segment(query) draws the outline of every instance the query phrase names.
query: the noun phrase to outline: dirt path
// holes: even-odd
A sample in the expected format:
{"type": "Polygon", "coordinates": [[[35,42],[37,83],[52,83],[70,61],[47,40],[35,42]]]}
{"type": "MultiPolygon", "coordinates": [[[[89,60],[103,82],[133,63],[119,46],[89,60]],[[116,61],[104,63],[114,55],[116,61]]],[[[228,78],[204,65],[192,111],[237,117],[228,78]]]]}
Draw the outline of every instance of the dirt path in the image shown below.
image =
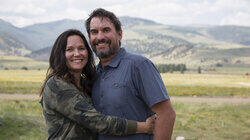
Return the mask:
{"type": "Polygon", "coordinates": [[[242,98],[226,97],[218,97],[214,98],[208,97],[171,97],[172,102],[199,102],[221,103],[237,104],[245,104],[250,103],[250,98],[242,98]]]}
{"type": "Polygon", "coordinates": [[[39,95],[35,94],[0,94],[0,99],[39,99],[40,98],[39,95]]]}
{"type": "MultiPolygon", "coordinates": [[[[171,97],[171,101],[174,102],[206,102],[223,103],[241,104],[245,104],[250,103],[250,98],[241,98],[219,97],[215,98],[205,97],[171,97]]],[[[40,98],[39,95],[33,94],[0,94],[0,99],[38,99],[40,98]]]]}

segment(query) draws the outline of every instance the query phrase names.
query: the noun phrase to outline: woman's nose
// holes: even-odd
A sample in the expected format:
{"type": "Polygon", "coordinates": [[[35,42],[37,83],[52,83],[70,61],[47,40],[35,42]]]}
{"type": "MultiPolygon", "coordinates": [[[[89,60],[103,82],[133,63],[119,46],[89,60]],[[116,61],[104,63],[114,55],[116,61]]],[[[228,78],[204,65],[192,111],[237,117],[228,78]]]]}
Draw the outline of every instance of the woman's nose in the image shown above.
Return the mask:
{"type": "Polygon", "coordinates": [[[74,52],[74,56],[78,56],[80,54],[78,50],[76,49],[74,52]]]}

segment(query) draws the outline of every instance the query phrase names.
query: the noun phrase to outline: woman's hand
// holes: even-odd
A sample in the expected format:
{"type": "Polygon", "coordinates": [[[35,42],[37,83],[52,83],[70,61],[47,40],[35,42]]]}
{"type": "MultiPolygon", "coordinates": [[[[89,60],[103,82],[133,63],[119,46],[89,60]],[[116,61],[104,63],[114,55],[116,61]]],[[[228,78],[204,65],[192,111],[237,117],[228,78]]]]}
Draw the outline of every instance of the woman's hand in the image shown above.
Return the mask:
{"type": "Polygon", "coordinates": [[[149,134],[153,134],[155,123],[156,118],[156,114],[154,115],[150,116],[152,117],[147,118],[146,122],[147,132],[149,134]]]}
{"type": "Polygon", "coordinates": [[[137,122],[137,132],[135,133],[142,133],[153,134],[154,130],[155,123],[156,117],[156,115],[152,115],[151,117],[147,118],[146,122],[137,122]]]}

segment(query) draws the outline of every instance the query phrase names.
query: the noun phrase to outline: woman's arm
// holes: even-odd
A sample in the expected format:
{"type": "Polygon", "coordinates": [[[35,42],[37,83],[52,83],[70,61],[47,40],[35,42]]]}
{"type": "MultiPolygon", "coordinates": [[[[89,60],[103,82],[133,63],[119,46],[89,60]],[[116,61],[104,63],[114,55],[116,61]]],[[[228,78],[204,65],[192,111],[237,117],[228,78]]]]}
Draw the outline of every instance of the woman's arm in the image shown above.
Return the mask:
{"type": "Polygon", "coordinates": [[[112,116],[106,116],[99,113],[94,108],[83,95],[80,94],[77,88],[72,85],[65,82],[61,80],[56,80],[52,79],[48,81],[45,87],[43,94],[44,102],[51,108],[68,118],[75,121],[80,125],[102,134],[121,135],[126,135],[138,133],[151,133],[152,131],[150,127],[149,123],[133,121],[112,116]]]}

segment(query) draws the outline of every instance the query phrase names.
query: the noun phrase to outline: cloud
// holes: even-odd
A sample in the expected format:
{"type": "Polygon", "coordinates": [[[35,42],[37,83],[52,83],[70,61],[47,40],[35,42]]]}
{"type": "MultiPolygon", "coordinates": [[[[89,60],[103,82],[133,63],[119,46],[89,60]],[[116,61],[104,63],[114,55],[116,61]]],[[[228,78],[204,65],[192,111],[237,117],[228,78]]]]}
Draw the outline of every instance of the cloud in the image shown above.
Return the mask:
{"type": "Polygon", "coordinates": [[[141,1],[137,0],[126,4],[120,4],[104,7],[108,10],[109,10],[113,11],[116,14],[120,16],[128,16],[137,17],[154,20],[155,21],[166,24],[169,18],[174,17],[181,17],[186,11],[186,9],[182,6],[178,4],[165,1],[161,2],[157,2],[157,0],[152,4],[152,1],[148,0],[149,1],[141,1]],[[135,6],[138,5],[140,6],[135,6]]]}
{"type": "Polygon", "coordinates": [[[46,9],[45,9],[38,7],[37,7],[32,4],[22,4],[18,5],[15,9],[14,8],[12,12],[21,14],[36,15],[40,15],[46,12],[46,9]]]}
{"type": "Polygon", "coordinates": [[[250,8],[249,9],[250,1],[248,0],[191,0],[187,1],[177,0],[121,0],[73,0],[7,0],[5,1],[1,1],[0,10],[0,17],[11,22],[19,27],[35,23],[53,21],[66,18],[75,19],[82,19],[87,17],[94,9],[102,7],[113,12],[118,16],[125,16],[138,17],[156,21],[157,22],[165,24],[177,25],[196,24],[202,24],[223,25],[229,23],[239,25],[245,24],[244,25],[250,26],[249,22],[250,8]]]}
{"type": "Polygon", "coordinates": [[[218,0],[212,5],[214,6],[210,9],[213,9],[215,11],[222,11],[220,10],[231,12],[229,11],[244,10],[248,10],[246,11],[250,12],[249,5],[250,5],[250,1],[248,0],[218,0]]]}
{"type": "Polygon", "coordinates": [[[68,8],[64,14],[64,17],[67,18],[78,19],[82,19],[88,16],[88,14],[85,10],[81,10],[72,8],[68,8]]]}
{"type": "Polygon", "coordinates": [[[34,24],[34,21],[29,19],[18,16],[1,16],[1,20],[2,19],[9,22],[18,27],[22,27],[28,25],[34,24]]]}
{"type": "Polygon", "coordinates": [[[250,24],[250,15],[247,13],[237,12],[239,13],[234,14],[236,15],[226,17],[221,20],[220,25],[238,25],[249,26],[250,24]]]}

